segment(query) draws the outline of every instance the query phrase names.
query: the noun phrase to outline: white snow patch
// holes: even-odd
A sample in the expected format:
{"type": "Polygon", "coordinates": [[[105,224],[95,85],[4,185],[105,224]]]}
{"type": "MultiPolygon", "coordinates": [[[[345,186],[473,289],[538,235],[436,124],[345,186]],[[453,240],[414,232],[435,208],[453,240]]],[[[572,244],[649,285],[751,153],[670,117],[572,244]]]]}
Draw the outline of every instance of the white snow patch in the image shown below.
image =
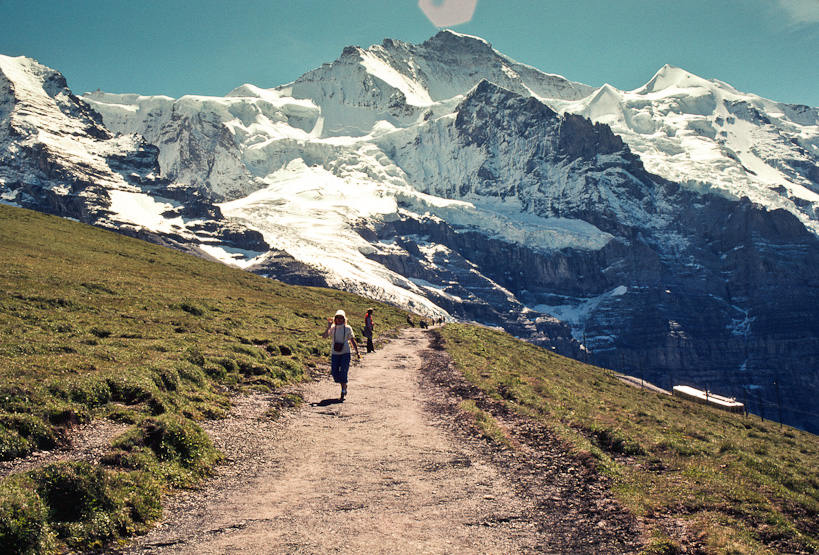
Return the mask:
{"type": "Polygon", "coordinates": [[[584,250],[600,250],[614,237],[586,221],[563,218],[545,218],[523,211],[519,202],[512,200],[494,202],[482,197],[473,197],[468,200],[457,200],[447,199],[412,190],[399,192],[399,201],[410,210],[423,216],[439,218],[454,226],[474,229],[508,242],[524,245],[540,251],[558,250],[568,248],[584,250]]]}
{"type": "Polygon", "coordinates": [[[462,298],[447,292],[445,286],[435,285],[425,280],[417,278],[409,278],[412,282],[421,288],[429,290],[436,295],[446,298],[454,302],[462,302],[462,298]]]}
{"type": "Polygon", "coordinates": [[[538,305],[530,309],[536,312],[553,316],[559,320],[568,324],[572,327],[573,335],[578,339],[582,338],[582,332],[585,326],[585,322],[589,315],[597,309],[600,304],[607,300],[627,294],[628,290],[627,286],[619,286],[599,296],[584,300],[562,305],[538,305]]]}
{"type": "Polygon", "coordinates": [[[110,209],[124,220],[155,231],[167,232],[184,227],[184,221],[182,217],[166,218],[162,214],[179,206],[177,202],[167,199],[159,200],[144,193],[140,193],[116,190],[110,191],[111,203],[110,209]]]}
{"type": "Polygon", "coordinates": [[[201,250],[223,263],[228,265],[232,265],[242,269],[246,269],[258,261],[267,252],[262,252],[252,251],[227,247],[223,245],[210,245],[204,244],[198,246],[201,250]]]}

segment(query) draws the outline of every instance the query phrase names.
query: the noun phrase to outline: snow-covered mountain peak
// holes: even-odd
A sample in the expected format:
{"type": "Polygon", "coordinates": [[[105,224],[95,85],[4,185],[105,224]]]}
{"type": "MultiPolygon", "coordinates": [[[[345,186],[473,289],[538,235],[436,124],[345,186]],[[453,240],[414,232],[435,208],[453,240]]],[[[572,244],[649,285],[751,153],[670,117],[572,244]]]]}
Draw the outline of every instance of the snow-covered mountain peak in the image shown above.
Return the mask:
{"type": "Polygon", "coordinates": [[[51,98],[67,91],[67,85],[64,77],[58,72],[40,64],[36,61],[23,56],[15,57],[0,55],[0,73],[8,83],[12,83],[21,96],[28,95],[39,96],[45,94],[51,98]]]}
{"type": "Polygon", "coordinates": [[[622,122],[624,118],[623,105],[623,96],[621,92],[609,84],[605,84],[599,89],[578,104],[583,107],[574,111],[594,121],[610,125],[616,122],[622,122]]]}
{"type": "Polygon", "coordinates": [[[419,46],[391,39],[370,48],[349,47],[334,61],[274,90],[243,84],[224,97],[186,96],[178,98],[88,93],[81,102],[65,87],[62,76],[29,60],[0,58],[0,200],[197,248],[223,261],[293,283],[338,287],[397,304],[420,314],[453,316],[499,326],[567,354],[579,355],[577,339],[586,338],[598,354],[617,353],[616,369],[630,361],[647,361],[657,375],[693,368],[722,375],[741,368],[743,384],[770,383],[769,369],[790,367],[791,377],[816,369],[819,358],[819,289],[814,286],[819,253],[819,110],[770,101],[665,65],[643,88],[632,91],[582,85],[516,62],[477,37],[443,31],[419,46]],[[806,346],[797,356],[790,356],[795,345],[806,346]]]}
{"type": "Polygon", "coordinates": [[[634,92],[640,92],[645,94],[659,92],[670,88],[683,89],[688,89],[696,87],[702,87],[709,88],[714,83],[692,74],[681,68],[668,64],[666,64],[655,74],[649,82],[640,89],[634,92]]]}
{"type": "Polygon", "coordinates": [[[0,56],[0,187],[3,202],[38,208],[45,205],[50,212],[90,222],[106,222],[115,196],[136,194],[139,190],[138,182],[152,185],[155,181],[155,147],[146,144],[142,138],[133,134],[113,136],[103,124],[102,117],[72,93],[61,74],[30,59],[0,56]]]}
{"type": "MultiPolygon", "coordinates": [[[[71,93],[62,74],[39,63],[35,60],[23,57],[11,57],[0,55],[0,107],[0,114],[3,120],[11,120],[11,126],[19,132],[39,130],[58,136],[73,133],[79,135],[89,135],[99,138],[106,138],[110,136],[98,115],[83,104],[71,93]]],[[[70,145],[66,143],[61,146],[70,150],[70,145]]]]}
{"type": "Polygon", "coordinates": [[[300,99],[311,99],[322,111],[315,135],[325,137],[368,135],[377,122],[386,122],[395,127],[401,128],[416,124],[433,112],[438,112],[443,104],[471,91],[483,78],[520,95],[567,100],[578,100],[593,92],[594,88],[519,63],[497,52],[484,39],[442,30],[420,46],[389,39],[369,48],[347,47],[336,61],[309,72],[294,82],[277,88],[280,93],[300,99]]]}
{"type": "Polygon", "coordinates": [[[420,45],[424,48],[447,52],[457,56],[471,55],[472,56],[493,56],[498,54],[489,42],[482,38],[475,36],[456,32],[449,29],[444,29],[420,45]]]}
{"type": "Polygon", "coordinates": [[[747,197],[758,204],[771,208],[782,208],[797,216],[814,233],[819,234],[819,170],[816,165],[819,151],[819,109],[782,104],[740,91],[722,81],[704,79],[676,66],[664,65],[645,86],[632,91],[619,91],[607,84],[585,98],[574,102],[547,100],[556,110],[572,112],[610,126],[642,160],[648,170],[669,180],[681,183],[694,190],[707,190],[732,199],[747,197]]]}
{"type": "Polygon", "coordinates": [[[710,114],[717,109],[716,104],[726,101],[749,101],[761,107],[765,105],[766,109],[776,104],[752,94],[740,92],[732,86],[719,80],[702,78],[681,68],[666,64],[652,78],[647,84],[629,93],[635,95],[639,95],[649,99],[681,99],[680,109],[684,110],[689,109],[700,115],[710,114]]]}

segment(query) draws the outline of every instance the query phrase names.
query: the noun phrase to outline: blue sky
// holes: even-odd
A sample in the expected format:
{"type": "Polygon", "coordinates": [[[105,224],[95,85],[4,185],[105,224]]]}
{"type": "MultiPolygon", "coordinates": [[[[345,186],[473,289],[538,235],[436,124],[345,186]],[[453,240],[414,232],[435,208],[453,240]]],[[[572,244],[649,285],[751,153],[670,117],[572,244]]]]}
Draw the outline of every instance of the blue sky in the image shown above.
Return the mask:
{"type": "MultiPolygon", "coordinates": [[[[0,0],[0,54],[31,57],[63,73],[75,94],[99,88],[107,92],[180,95],[187,94],[223,95],[244,82],[267,88],[290,82],[309,70],[336,59],[345,45],[371,46],[388,37],[419,44],[438,31],[418,7],[418,0],[129,0],[0,0]]],[[[456,31],[483,37],[502,53],[547,72],[595,86],[607,83],[627,91],[643,85],[666,62],[704,77],[720,79],[742,90],[777,100],[819,107],[819,0],[534,0],[479,0],[472,21],[452,27],[456,31]]],[[[437,3],[461,0],[432,0],[437,3]]]]}

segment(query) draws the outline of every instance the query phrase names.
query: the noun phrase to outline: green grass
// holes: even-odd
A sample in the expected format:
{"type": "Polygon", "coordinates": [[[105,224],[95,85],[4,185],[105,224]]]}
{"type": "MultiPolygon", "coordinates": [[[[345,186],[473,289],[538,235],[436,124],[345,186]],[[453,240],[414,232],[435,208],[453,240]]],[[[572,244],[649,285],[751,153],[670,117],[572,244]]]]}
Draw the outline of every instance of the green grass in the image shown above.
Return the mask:
{"type": "MultiPolygon", "coordinates": [[[[0,204],[0,374],[0,460],[10,460],[60,445],[70,427],[104,417],[134,426],[115,442],[101,467],[69,463],[6,479],[0,485],[0,553],[51,553],[63,548],[90,549],[143,530],[161,514],[147,493],[195,486],[221,458],[196,423],[202,420],[223,417],[229,409],[231,393],[243,390],[269,391],[307,378],[309,368],[325,360],[330,344],[321,338],[327,320],[339,307],[346,310],[356,328],[363,324],[364,311],[374,302],[333,290],[293,287],[232,268],[77,223],[0,204]],[[62,496],[88,499],[88,506],[69,515],[59,507],[62,496]]],[[[405,324],[407,314],[390,307],[377,305],[378,331],[385,334],[405,324]]]]}
{"type": "MultiPolygon", "coordinates": [[[[69,221],[0,205],[0,438],[0,459],[7,460],[62,444],[67,428],[103,417],[132,425],[114,441],[100,466],[64,462],[0,481],[0,553],[42,553],[94,549],[147,529],[160,515],[159,492],[196,486],[221,458],[197,422],[226,415],[233,391],[269,390],[307,378],[307,370],[326,358],[328,343],[320,337],[329,316],[342,307],[356,324],[372,301],[330,290],[291,287],[241,271],[69,221]],[[65,499],[77,499],[76,511],[65,510],[65,499]]],[[[648,525],[646,553],[675,553],[677,538],[663,523],[682,520],[711,553],[768,553],[819,550],[819,439],[813,435],[625,386],[609,372],[557,356],[504,334],[470,326],[450,325],[440,331],[459,370],[489,395],[522,414],[543,421],[585,457],[592,456],[600,471],[611,477],[616,496],[648,525]]],[[[468,400],[461,405],[486,437],[514,450],[489,413],[468,400]]],[[[403,326],[406,313],[378,305],[379,333],[403,326]]],[[[281,407],[300,402],[289,398],[281,407]]],[[[268,412],[274,418],[281,406],[268,412]]]]}
{"type": "MultiPolygon", "coordinates": [[[[485,393],[516,411],[546,423],[579,453],[592,454],[600,471],[611,477],[615,494],[636,515],[643,518],[649,527],[647,553],[677,553],[671,533],[663,523],[682,519],[710,553],[737,553],[818,552],[819,540],[819,437],[775,424],[720,411],[664,395],[647,392],[624,385],[612,373],[559,356],[496,331],[452,324],[439,331],[459,371],[485,393]]],[[[488,437],[498,436],[481,410],[479,428],[488,437]]]]}

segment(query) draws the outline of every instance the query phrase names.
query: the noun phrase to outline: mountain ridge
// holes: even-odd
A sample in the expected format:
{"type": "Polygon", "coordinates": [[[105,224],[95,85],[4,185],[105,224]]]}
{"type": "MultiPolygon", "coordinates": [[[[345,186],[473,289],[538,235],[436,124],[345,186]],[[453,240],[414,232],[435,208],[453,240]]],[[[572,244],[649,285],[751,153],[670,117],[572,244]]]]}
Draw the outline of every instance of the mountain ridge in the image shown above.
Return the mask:
{"type": "MultiPolygon", "coordinates": [[[[170,228],[149,186],[129,194],[114,210],[142,203],[145,223],[156,222],[151,233],[193,243],[211,256],[280,280],[341,288],[436,317],[448,315],[493,325],[578,358],[593,349],[601,363],[634,374],[640,367],[662,385],[673,378],[720,385],[729,394],[757,399],[760,409],[773,398],[774,367],[788,377],[794,422],[815,426],[797,414],[811,407],[798,391],[815,387],[819,324],[808,308],[819,301],[811,276],[817,266],[819,110],[768,101],[671,66],[662,67],[646,85],[633,91],[581,85],[513,61],[480,39],[446,31],[417,46],[389,39],[369,49],[349,46],[337,60],[273,90],[243,84],[225,97],[144,97],[96,92],[83,96],[115,134],[142,133],[152,143],[163,178],[174,180],[162,190],[175,189],[182,204],[198,198],[198,214],[220,214],[218,227],[230,224],[242,241],[226,242],[216,233],[202,234],[207,217],[195,224],[192,236],[170,228]],[[802,332],[787,324],[788,318],[803,322],[802,332]]],[[[6,182],[4,199],[15,200],[6,182]]]]}

